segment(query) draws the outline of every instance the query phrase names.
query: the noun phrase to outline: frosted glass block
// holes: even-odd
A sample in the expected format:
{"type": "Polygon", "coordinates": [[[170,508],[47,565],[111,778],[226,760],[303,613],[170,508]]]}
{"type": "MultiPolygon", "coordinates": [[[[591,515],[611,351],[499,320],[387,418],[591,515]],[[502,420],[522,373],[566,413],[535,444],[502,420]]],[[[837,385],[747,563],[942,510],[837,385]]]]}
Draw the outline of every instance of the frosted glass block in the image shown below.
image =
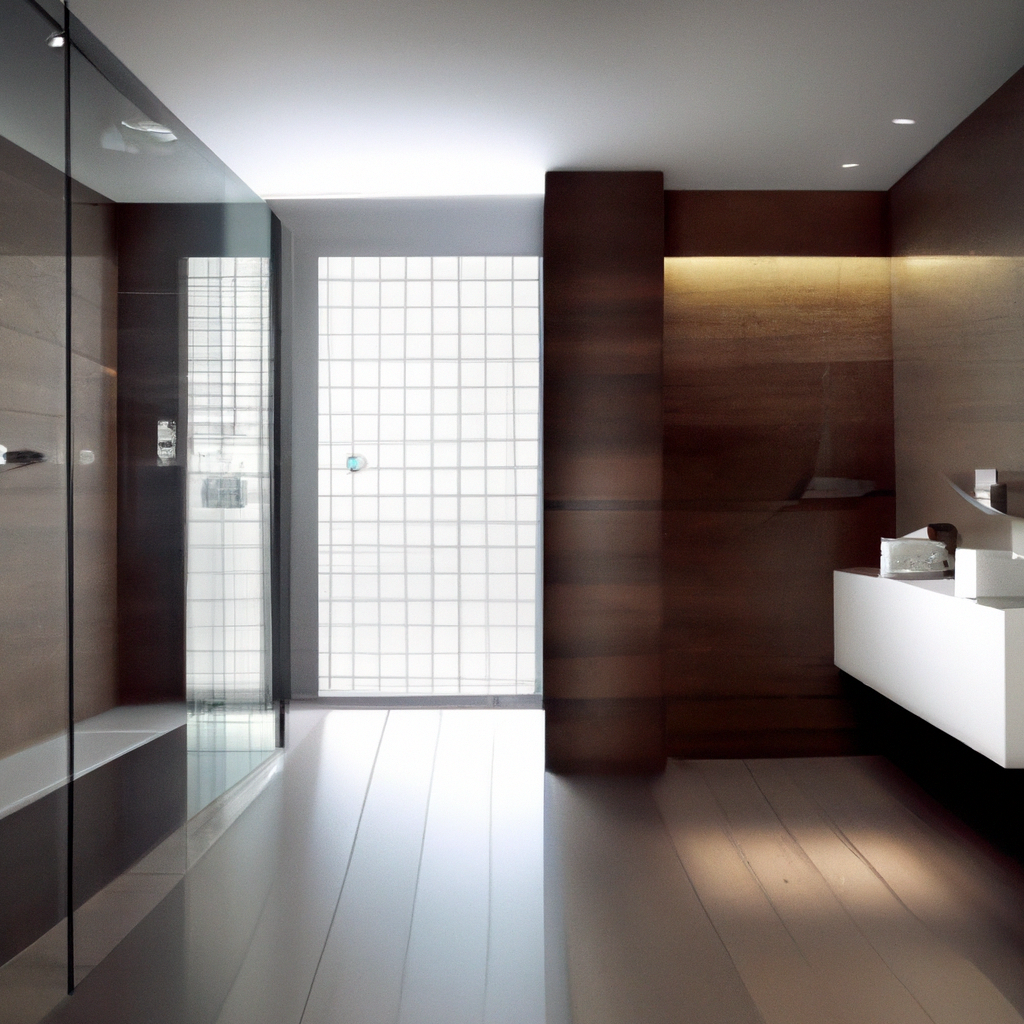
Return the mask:
{"type": "Polygon", "coordinates": [[[406,576],[406,587],[408,596],[410,600],[430,600],[434,597],[433,579],[428,575],[410,575],[406,576]]]}
{"type": "MultiPolygon", "coordinates": [[[[404,439],[406,423],[404,416],[394,415],[381,415],[378,422],[378,437],[380,441],[387,442],[400,441],[404,439]]],[[[382,446],[382,450],[390,450],[392,446],[386,444],[382,446]]]]}
{"type": "Polygon", "coordinates": [[[445,256],[441,257],[433,257],[432,264],[432,273],[435,280],[439,279],[446,280],[457,280],[459,273],[459,257],[445,256]]]}
{"type": "Polygon", "coordinates": [[[424,654],[416,654],[410,653],[408,660],[410,680],[418,678],[423,681],[429,681],[432,671],[432,656],[428,653],[424,654]]]}
{"type": "MultiPolygon", "coordinates": [[[[513,317],[511,308],[502,308],[488,307],[486,311],[486,333],[513,334],[513,317]]],[[[527,328],[519,328],[524,331],[527,328]]]]}
{"type": "MultiPolygon", "coordinates": [[[[342,409],[334,407],[335,397],[338,389],[350,387],[352,380],[352,364],[348,361],[337,361],[333,360],[328,364],[325,382],[328,393],[325,397],[328,405],[328,412],[342,411],[342,409]]],[[[351,398],[347,395],[343,397],[339,395],[338,399],[343,403],[343,408],[348,408],[351,398]]]]}
{"type": "MultiPolygon", "coordinates": [[[[400,387],[382,387],[379,393],[379,411],[383,414],[393,414],[400,415],[405,412],[405,391],[400,387]]],[[[382,377],[385,369],[382,365],[382,377]]]]}
{"type": "Polygon", "coordinates": [[[435,307],[457,307],[459,303],[459,285],[457,281],[439,281],[435,279],[432,291],[432,302],[435,307]]]}
{"type": "Polygon", "coordinates": [[[486,498],[468,496],[460,499],[460,515],[462,519],[473,521],[484,521],[486,518],[486,498]]]}
{"type": "Polygon", "coordinates": [[[535,280],[517,280],[513,287],[513,305],[517,307],[531,307],[535,309],[539,308],[539,282],[535,280]]]}
{"type": "Polygon", "coordinates": [[[433,602],[434,625],[450,625],[454,626],[459,624],[459,605],[457,601],[453,600],[437,600],[433,602]]]}
{"type": "MultiPolygon", "coordinates": [[[[474,335],[483,336],[486,330],[486,315],[482,304],[479,308],[475,306],[468,308],[463,307],[460,312],[460,327],[463,335],[474,335]]],[[[463,357],[467,357],[466,349],[462,350],[463,357]]]]}
{"type": "Polygon", "coordinates": [[[508,361],[498,361],[486,363],[486,387],[491,388],[506,388],[513,386],[513,364],[508,361]]]}
{"type": "MultiPolygon", "coordinates": [[[[380,311],[376,308],[354,308],[352,312],[352,332],[354,336],[365,335],[380,335],[380,311]]],[[[360,344],[364,345],[363,350],[365,355],[365,342],[361,339],[356,339],[357,353],[360,352],[360,344]]]]}
{"type": "Polygon", "coordinates": [[[435,626],[433,632],[433,643],[435,653],[450,654],[459,654],[459,627],[443,626],[435,626]]]}
{"type": "Polygon", "coordinates": [[[512,284],[510,280],[488,280],[486,284],[486,305],[489,311],[496,307],[510,307],[512,303],[512,284]]]}
{"type": "Polygon", "coordinates": [[[457,308],[435,308],[432,312],[432,329],[434,333],[451,334],[457,334],[459,330],[460,315],[457,308]]]}
{"type": "Polygon", "coordinates": [[[433,366],[433,377],[432,384],[435,389],[442,389],[457,388],[460,382],[459,377],[459,362],[453,361],[434,361],[433,366]]]}
{"type": "Polygon", "coordinates": [[[379,535],[381,544],[400,546],[404,547],[405,539],[405,531],[404,527],[401,523],[385,522],[379,523],[379,535]]]}
{"type": "Polygon", "coordinates": [[[515,548],[489,548],[488,553],[488,570],[492,573],[509,573],[514,575],[518,570],[515,548]]]}
{"type": "MultiPolygon", "coordinates": [[[[536,467],[530,467],[516,470],[512,484],[513,491],[519,499],[527,499],[537,494],[539,481],[536,467]]],[[[522,505],[517,501],[517,518],[521,518],[522,505]]]]}
{"type": "Polygon", "coordinates": [[[380,275],[380,257],[364,257],[353,257],[353,277],[356,279],[379,279],[380,275]]]}
{"type": "Polygon", "coordinates": [[[437,573],[457,573],[459,570],[459,553],[457,548],[435,548],[433,551],[433,570],[437,573]]]}
{"type": "Polygon", "coordinates": [[[406,439],[410,441],[426,441],[432,439],[432,418],[428,415],[407,415],[404,420],[406,439]]]}
{"type": "MultiPolygon", "coordinates": [[[[327,329],[332,336],[349,336],[352,332],[353,316],[351,307],[332,307],[327,310],[327,329]]],[[[341,357],[345,354],[345,347],[346,338],[338,337],[339,349],[331,348],[331,355],[336,358],[341,357]]]]}
{"type": "Polygon", "coordinates": [[[486,574],[488,570],[488,552],[486,548],[474,548],[464,547],[460,549],[460,556],[461,570],[463,574],[486,574]]]}
{"type": "Polygon", "coordinates": [[[460,499],[454,496],[435,496],[432,503],[433,517],[434,521],[451,522],[458,521],[459,513],[460,499]]]}
{"type": "Polygon", "coordinates": [[[486,382],[486,370],[484,362],[464,362],[461,363],[460,383],[463,388],[481,388],[485,386],[486,382]]]}
{"type": "Polygon", "coordinates": [[[460,465],[464,467],[485,467],[486,449],[483,440],[473,440],[463,440],[459,447],[460,451],[460,465]]]}
{"type": "Polygon", "coordinates": [[[464,679],[482,680],[487,678],[487,659],[485,654],[467,654],[460,655],[460,676],[464,679]]]}
{"type": "Polygon", "coordinates": [[[465,439],[480,440],[482,441],[485,436],[486,428],[486,420],[484,416],[477,414],[465,415],[458,418],[459,425],[456,436],[460,436],[465,439]]]}
{"type": "Polygon", "coordinates": [[[454,469],[435,469],[433,472],[433,478],[432,489],[434,494],[444,496],[453,495],[457,495],[459,491],[459,472],[454,469]]]}
{"type": "Polygon", "coordinates": [[[431,625],[433,622],[433,603],[430,601],[410,601],[407,605],[407,620],[410,625],[431,625]]]}
{"type": "Polygon", "coordinates": [[[456,574],[436,574],[433,579],[433,596],[435,600],[458,600],[460,593],[460,577],[456,574]]]}
{"type": "Polygon", "coordinates": [[[513,336],[508,333],[489,333],[487,337],[487,358],[494,360],[511,360],[513,356],[513,336]]]}
{"type": "Polygon", "coordinates": [[[464,414],[476,414],[483,413],[485,409],[485,402],[486,390],[481,387],[472,387],[468,388],[464,388],[459,392],[461,400],[461,412],[464,414]]]}
{"type": "Polygon", "coordinates": [[[496,574],[490,574],[487,578],[487,595],[490,600],[504,601],[517,599],[517,584],[518,576],[511,574],[504,575],[496,574]]]}
{"type": "Polygon", "coordinates": [[[379,393],[377,389],[368,387],[355,389],[352,396],[353,404],[353,412],[361,414],[372,414],[376,415],[379,411],[379,393]]]}
{"type": "Polygon", "coordinates": [[[431,626],[411,625],[407,627],[408,640],[407,640],[409,654],[430,654],[433,649],[433,630],[431,626]]]}
{"type": "Polygon", "coordinates": [[[461,340],[461,357],[465,360],[482,360],[485,356],[485,335],[482,333],[477,334],[463,333],[461,340]]]}
{"type": "Polygon", "coordinates": [[[389,576],[382,576],[378,582],[379,599],[384,600],[404,600],[407,596],[407,581],[404,575],[389,576]]]}
{"type": "Polygon", "coordinates": [[[379,287],[379,304],[384,307],[399,307],[404,309],[406,302],[406,289],[405,282],[400,280],[382,282],[379,287]]]}
{"type": "Polygon", "coordinates": [[[405,404],[404,412],[408,415],[430,415],[432,402],[432,392],[427,388],[408,388],[404,390],[405,404]]]}
{"type": "Polygon", "coordinates": [[[442,688],[450,678],[451,683],[458,684],[459,664],[459,657],[457,653],[434,654],[434,672],[433,687],[436,692],[445,692],[442,688]]]}
{"type": "Polygon", "coordinates": [[[489,626],[517,626],[517,604],[513,602],[492,601],[488,603],[488,612],[489,626]]]}
{"type": "Polygon", "coordinates": [[[406,533],[407,545],[411,547],[430,547],[432,542],[432,529],[430,523],[416,522],[411,522],[406,524],[406,533]]]}
{"type": "Polygon", "coordinates": [[[519,362],[514,365],[514,383],[517,388],[539,388],[539,365],[535,362],[519,362]]]}
{"type": "Polygon", "coordinates": [[[518,256],[513,258],[513,277],[518,279],[539,278],[540,258],[536,256],[518,256]]]}
{"type": "Polygon", "coordinates": [[[514,420],[515,437],[518,439],[537,439],[539,425],[537,415],[522,414],[516,413],[514,420]]]}
{"type": "Polygon", "coordinates": [[[406,275],[408,279],[430,279],[432,272],[432,264],[431,257],[406,257],[406,275]]]}
{"type": "Polygon", "coordinates": [[[409,281],[405,286],[405,303],[408,310],[416,307],[429,308],[432,304],[433,291],[430,281],[409,281]]]}
{"type": "Polygon", "coordinates": [[[353,499],[353,518],[358,521],[376,521],[378,518],[378,504],[376,496],[366,495],[356,495],[353,499]]]}
{"type": "Polygon", "coordinates": [[[406,616],[407,606],[405,602],[395,601],[382,601],[380,605],[380,623],[388,625],[404,625],[406,622],[406,616]]]}
{"type": "Polygon", "coordinates": [[[480,256],[465,256],[460,258],[460,276],[463,281],[472,280],[482,280],[485,274],[485,258],[480,256]]]}
{"type": "MultiPolygon", "coordinates": [[[[435,439],[442,440],[452,440],[457,439],[460,435],[460,417],[456,415],[435,415],[432,419],[432,435],[435,439]]],[[[465,418],[462,418],[464,424],[465,418]]]]}
{"type": "Polygon", "coordinates": [[[491,677],[497,679],[515,679],[517,656],[513,653],[493,653],[489,655],[488,663],[491,677]]]}
{"type": "Polygon", "coordinates": [[[438,547],[449,546],[457,546],[459,542],[459,528],[457,523],[435,522],[433,526],[433,545],[438,547]]]}
{"type": "Polygon", "coordinates": [[[432,384],[432,366],[429,361],[410,358],[405,367],[405,383],[407,388],[430,388],[432,384]]]}
{"type": "Polygon", "coordinates": [[[459,444],[448,442],[433,443],[432,450],[432,457],[433,465],[437,467],[450,467],[458,465],[459,461],[460,448],[459,444]]]}
{"type": "Polygon", "coordinates": [[[485,476],[485,471],[481,469],[474,469],[464,468],[461,472],[461,491],[463,495],[481,495],[486,493],[485,476]]]}
{"type": "Polygon", "coordinates": [[[432,549],[427,547],[421,548],[410,547],[406,549],[407,571],[411,574],[418,574],[429,575],[434,569],[432,558],[432,549]]]}
{"type": "Polygon", "coordinates": [[[352,576],[347,574],[337,574],[331,579],[330,588],[331,599],[349,599],[354,597],[354,589],[352,576]]]}
{"type": "Polygon", "coordinates": [[[466,653],[482,653],[487,651],[487,631],[484,627],[470,626],[462,626],[460,632],[461,652],[466,653]]]}
{"type": "Polygon", "coordinates": [[[407,305],[405,313],[407,344],[407,355],[419,357],[422,349],[415,346],[414,341],[427,344],[425,354],[429,355],[429,340],[432,329],[432,310],[428,307],[418,308],[407,305]]]}
{"type": "Polygon", "coordinates": [[[352,608],[352,622],[356,627],[367,626],[375,626],[379,623],[378,604],[373,602],[361,601],[353,603],[352,608]]]}
{"type": "Polygon", "coordinates": [[[459,289],[460,305],[464,314],[474,307],[483,307],[486,302],[486,290],[483,281],[462,279],[459,289]]]}
{"type": "Polygon", "coordinates": [[[351,305],[353,290],[351,281],[342,280],[331,280],[327,286],[327,305],[330,307],[346,307],[351,305]]]}
{"type": "Polygon", "coordinates": [[[513,331],[517,334],[539,334],[540,321],[538,308],[524,307],[515,307],[511,318],[513,331]]]}
{"type": "Polygon", "coordinates": [[[406,648],[406,626],[382,625],[380,629],[380,652],[400,653],[404,655],[406,648]]]}
{"type": "Polygon", "coordinates": [[[502,256],[486,256],[486,278],[490,280],[511,279],[512,275],[512,257],[502,256]]]}
{"type": "Polygon", "coordinates": [[[428,495],[431,493],[432,477],[432,471],[426,469],[406,470],[404,484],[406,492],[409,496],[418,495],[428,495]]]}
{"type": "MultiPolygon", "coordinates": [[[[404,685],[407,668],[407,658],[403,650],[402,653],[382,653],[380,659],[380,673],[382,678],[398,679],[404,685]]],[[[389,652],[392,648],[385,648],[389,652]]],[[[398,692],[401,692],[401,685],[398,692]]]]}
{"type": "Polygon", "coordinates": [[[331,651],[341,652],[352,647],[353,629],[351,626],[339,626],[331,626],[329,631],[331,651]]]}
{"type": "Polygon", "coordinates": [[[455,334],[435,334],[433,341],[433,357],[436,359],[458,359],[460,355],[460,342],[459,335],[455,334]]]}
{"type": "MultiPolygon", "coordinates": [[[[532,414],[531,418],[536,424],[539,405],[540,392],[537,386],[529,387],[515,387],[514,392],[514,407],[516,412],[522,414],[532,414]]],[[[536,431],[530,432],[535,436],[536,431]]]]}
{"type": "Polygon", "coordinates": [[[352,366],[352,383],[355,388],[371,388],[376,389],[379,385],[379,362],[367,360],[356,360],[352,366]]]}
{"type": "Polygon", "coordinates": [[[510,388],[504,387],[495,388],[491,387],[486,389],[487,412],[493,414],[504,414],[513,411],[514,400],[510,388]]]}
{"type": "Polygon", "coordinates": [[[428,521],[431,519],[431,499],[428,497],[407,497],[405,498],[406,504],[406,516],[407,522],[428,521]]]}
{"type": "Polygon", "coordinates": [[[352,289],[352,304],[356,307],[379,307],[381,303],[381,290],[378,281],[356,281],[352,289]]]}
{"type": "MultiPolygon", "coordinates": [[[[513,626],[495,625],[492,619],[492,623],[488,628],[489,648],[491,652],[516,653],[517,647],[517,629],[513,626]]],[[[514,674],[514,660],[508,668],[509,675],[514,674]]]]}
{"type": "Polygon", "coordinates": [[[402,522],[406,516],[406,498],[402,497],[400,498],[381,498],[380,503],[380,517],[382,523],[389,523],[402,522]]]}
{"type": "Polygon", "coordinates": [[[533,522],[527,524],[518,524],[516,528],[517,544],[525,549],[529,550],[536,549],[538,528],[533,522]]]}
{"type": "MultiPolygon", "coordinates": [[[[352,443],[357,446],[378,440],[381,419],[378,415],[352,414],[352,443]]],[[[351,485],[356,487],[360,486],[359,477],[355,474],[349,474],[351,485]]]]}

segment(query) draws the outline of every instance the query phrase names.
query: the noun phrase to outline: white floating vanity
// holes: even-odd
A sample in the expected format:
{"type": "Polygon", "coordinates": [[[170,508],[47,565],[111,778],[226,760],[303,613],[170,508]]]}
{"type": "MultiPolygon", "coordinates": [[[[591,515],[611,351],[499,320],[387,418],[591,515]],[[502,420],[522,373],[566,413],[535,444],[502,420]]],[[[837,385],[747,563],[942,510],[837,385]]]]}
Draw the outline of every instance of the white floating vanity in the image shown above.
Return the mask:
{"type": "Polygon", "coordinates": [[[910,580],[882,578],[876,570],[850,570],[834,572],[835,663],[840,669],[1006,768],[1024,768],[1024,597],[972,598],[954,596],[954,579],[910,580]]]}

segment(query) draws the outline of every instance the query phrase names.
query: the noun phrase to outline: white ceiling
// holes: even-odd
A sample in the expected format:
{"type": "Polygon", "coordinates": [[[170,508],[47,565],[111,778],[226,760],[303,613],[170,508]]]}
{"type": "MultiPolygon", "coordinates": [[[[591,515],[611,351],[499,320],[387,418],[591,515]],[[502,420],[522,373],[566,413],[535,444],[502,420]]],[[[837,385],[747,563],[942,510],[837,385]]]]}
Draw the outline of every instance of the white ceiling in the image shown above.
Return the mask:
{"type": "Polygon", "coordinates": [[[517,194],[541,192],[545,169],[662,169],[669,188],[886,189],[1024,63],[1024,3],[1017,0],[109,0],[69,0],[75,12],[144,83],[257,192],[265,196],[517,194]],[[913,127],[894,126],[894,117],[915,118],[913,127]]]}

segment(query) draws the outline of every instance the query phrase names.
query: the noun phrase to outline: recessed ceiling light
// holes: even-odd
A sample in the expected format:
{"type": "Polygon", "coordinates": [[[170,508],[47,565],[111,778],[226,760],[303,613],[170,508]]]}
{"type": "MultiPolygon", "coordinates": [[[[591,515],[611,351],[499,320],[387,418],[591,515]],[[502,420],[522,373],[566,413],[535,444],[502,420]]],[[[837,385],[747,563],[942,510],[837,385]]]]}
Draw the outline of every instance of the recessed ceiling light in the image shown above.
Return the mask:
{"type": "Polygon", "coordinates": [[[903,118],[894,118],[892,121],[893,124],[900,125],[912,125],[916,123],[915,119],[903,118]]]}
{"type": "Polygon", "coordinates": [[[46,45],[52,48],[62,48],[65,44],[65,35],[59,30],[49,34],[46,40],[46,45]]]}
{"type": "Polygon", "coordinates": [[[844,163],[840,166],[844,169],[849,169],[859,167],[859,163],[844,163]]]}

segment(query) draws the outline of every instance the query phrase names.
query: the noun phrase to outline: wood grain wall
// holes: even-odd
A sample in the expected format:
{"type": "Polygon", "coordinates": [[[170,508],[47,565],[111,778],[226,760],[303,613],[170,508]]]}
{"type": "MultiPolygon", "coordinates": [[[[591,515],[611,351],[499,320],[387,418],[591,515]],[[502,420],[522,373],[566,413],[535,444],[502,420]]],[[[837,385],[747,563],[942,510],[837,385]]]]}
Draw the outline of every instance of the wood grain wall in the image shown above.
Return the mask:
{"type": "Polygon", "coordinates": [[[888,260],[878,252],[885,229],[881,194],[802,194],[792,194],[668,194],[670,244],[685,238],[690,255],[666,260],[664,361],[665,675],[667,750],[672,757],[773,756],[839,753],[858,749],[857,720],[832,661],[832,570],[877,563],[879,536],[892,535],[894,512],[892,369],[888,260]],[[874,480],[873,496],[844,499],[801,499],[812,476],[874,480]],[[689,210],[695,219],[684,231],[677,218],[689,210]],[[790,256],[759,255],[782,249],[790,256]]]}
{"type": "Polygon", "coordinates": [[[895,376],[898,529],[911,530],[932,520],[950,521],[958,526],[968,547],[1009,548],[1009,521],[975,511],[950,488],[947,477],[971,488],[974,468],[1024,469],[1024,303],[1024,190],[1021,186],[1021,167],[1024,162],[1024,71],[1018,72],[913,168],[891,191],[893,235],[893,325],[895,376]]]}
{"type": "Polygon", "coordinates": [[[665,763],[660,663],[662,428],[661,416],[664,217],[663,175],[652,172],[552,172],[547,175],[544,240],[544,674],[548,768],[555,771],[656,771],[665,763]]]}

